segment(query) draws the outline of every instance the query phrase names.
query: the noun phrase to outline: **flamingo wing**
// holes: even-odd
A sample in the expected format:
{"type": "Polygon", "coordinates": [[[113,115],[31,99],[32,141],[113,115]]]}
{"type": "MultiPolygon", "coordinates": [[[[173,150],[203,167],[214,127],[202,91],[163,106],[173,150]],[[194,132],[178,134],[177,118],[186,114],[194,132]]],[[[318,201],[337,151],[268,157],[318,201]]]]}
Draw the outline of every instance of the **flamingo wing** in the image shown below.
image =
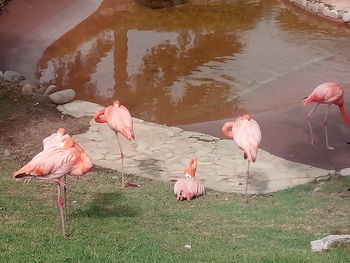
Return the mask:
{"type": "Polygon", "coordinates": [[[195,197],[202,196],[205,192],[204,187],[200,181],[196,178],[195,177],[192,177],[188,178],[182,178],[177,181],[174,186],[174,192],[177,197],[177,199],[182,201],[183,200],[187,199],[188,201],[195,197]]]}
{"type": "Polygon", "coordinates": [[[342,88],[339,84],[330,82],[326,82],[316,87],[311,93],[304,101],[304,105],[308,104],[313,102],[330,104],[332,103],[343,104],[343,93],[344,93],[342,88]]]}
{"type": "Polygon", "coordinates": [[[39,153],[26,165],[19,170],[13,173],[13,177],[20,178],[26,176],[40,176],[49,178],[54,179],[59,178],[69,173],[72,169],[77,157],[71,149],[55,148],[49,148],[39,153]]]}
{"type": "Polygon", "coordinates": [[[248,120],[244,120],[240,118],[238,119],[237,119],[234,126],[233,127],[233,134],[235,142],[239,148],[241,148],[247,155],[249,160],[254,161],[255,161],[257,153],[258,147],[261,141],[261,133],[260,128],[258,124],[255,120],[252,119],[248,120]]]}
{"type": "Polygon", "coordinates": [[[107,120],[108,124],[115,132],[120,133],[129,140],[134,139],[135,139],[133,127],[133,123],[132,118],[128,110],[124,106],[120,105],[119,107],[110,106],[108,106],[113,108],[109,109],[107,115],[107,120]]]}

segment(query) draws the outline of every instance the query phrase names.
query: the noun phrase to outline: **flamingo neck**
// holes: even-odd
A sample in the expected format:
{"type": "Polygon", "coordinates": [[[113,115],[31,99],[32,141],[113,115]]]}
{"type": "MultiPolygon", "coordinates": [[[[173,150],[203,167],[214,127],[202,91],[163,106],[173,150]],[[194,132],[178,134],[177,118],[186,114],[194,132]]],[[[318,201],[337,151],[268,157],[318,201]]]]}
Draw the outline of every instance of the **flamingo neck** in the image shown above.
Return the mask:
{"type": "Polygon", "coordinates": [[[341,113],[341,115],[347,124],[350,126],[350,119],[346,113],[344,106],[345,105],[338,105],[340,113],[341,113]]]}
{"type": "Polygon", "coordinates": [[[231,139],[233,139],[233,135],[232,128],[234,126],[234,122],[227,122],[227,124],[226,122],[222,128],[222,131],[225,136],[231,139]]]}

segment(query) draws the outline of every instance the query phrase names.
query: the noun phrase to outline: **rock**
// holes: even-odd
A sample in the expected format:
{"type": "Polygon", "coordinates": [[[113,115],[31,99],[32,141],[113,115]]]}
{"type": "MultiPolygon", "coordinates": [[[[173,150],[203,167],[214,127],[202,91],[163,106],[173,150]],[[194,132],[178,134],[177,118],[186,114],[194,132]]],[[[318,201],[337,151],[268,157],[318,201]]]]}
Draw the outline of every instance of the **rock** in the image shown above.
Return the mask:
{"type": "Polygon", "coordinates": [[[15,71],[6,71],[4,74],[4,80],[8,82],[17,82],[25,79],[25,77],[17,72],[15,71]]]}
{"type": "Polygon", "coordinates": [[[345,168],[341,170],[340,170],[339,174],[340,172],[341,176],[350,176],[350,166],[349,168],[345,168]]]}
{"type": "Polygon", "coordinates": [[[11,154],[9,150],[7,149],[4,150],[4,155],[5,157],[9,157],[11,154]]]}
{"type": "Polygon", "coordinates": [[[342,18],[343,21],[346,22],[350,22],[350,12],[344,12],[342,18]]]}
{"type": "Polygon", "coordinates": [[[58,90],[57,86],[53,85],[49,85],[45,90],[43,95],[48,96],[53,93],[57,92],[58,90]]]}
{"type": "Polygon", "coordinates": [[[64,90],[53,93],[49,95],[49,98],[56,104],[64,104],[69,102],[73,100],[74,99],[76,94],[74,90],[72,89],[66,89],[68,90],[64,90]]]}
{"type": "Polygon", "coordinates": [[[337,19],[338,17],[338,12],[335,10],[330,10],[329,15],[331,17],[337,19]]]}
{"type": "Polygon", "coordinates": [[[22,94],[25,95],[33,95],[33,87],[29,84],[25,84],[22,88],[22,94]]]}
{"type": "Polygon", "coordinates": [[[3,79],[4,77],[4,75],[2,71],[0,71],[0,79],[3,79]]]}
{"type": "Polygon", "coordinates": [[[320,192],[323,190],[319,187],[318,187],[314,188],[315,189],[311,192],[316,193],[320,192]]]}
{"type": "Polygon", "coordinates": [[[337,171],[335,170],[331,170],[329,173],[330,176],[333,177],[337,176],[337,171]]]}
{"type": "Polygon", "coordinates": [[[324,182],[330,180],[330,175],[323,175],[325,176],[321,176],[315,179],[316,184],[317,183],[324,182]]]}
{"type": "Polygon", "coordinates": [[[322,14],[326,16],[329,16],[330,10],[328,7],[324,7],[322,11],[322,14]]]}
{"type": "Polygon", "coordinates": [[[337,244],[342,243],[350,243],[350,235],[329,235],[323,239],[311,241],[311,249],[313,252],[326,251],[330,250],[333,247],[337,244]]]}

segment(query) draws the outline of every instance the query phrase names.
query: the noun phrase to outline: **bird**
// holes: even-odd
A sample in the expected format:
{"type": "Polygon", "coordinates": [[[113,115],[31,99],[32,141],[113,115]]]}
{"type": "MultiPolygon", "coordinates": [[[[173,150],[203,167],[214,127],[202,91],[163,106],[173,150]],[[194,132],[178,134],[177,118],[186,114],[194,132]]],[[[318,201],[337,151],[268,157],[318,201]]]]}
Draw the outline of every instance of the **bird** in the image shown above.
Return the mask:
{"type": "Polygon", "coordinates": [[[305,97],[303,101],[304,106],[311,103],[315,102],[316,106],[312,109],[308,115],[307,114],[306,120],[308,124],[311,136],[311,144],[314,145],[314,137],[312,129],[310,119],[311,121],[311,116],[316,109],[320,104],[328,104],[328,106],[325,115],[324,121],[324,125],[326,141],[326,145],[329,150],[333,150],[336,148],[329,145],[327,127],[327,119],[330,106],[333,104],[337,105],[339,109],[341,115],[347,124],[350,125],[350,119],[347,115],[344,106],[344,99],[343,97],[344,93],[343,89],[340,84],[332,82],[328,82],[321,84],[314,89],[309,96],[305,97]]]}
{"type": "Polygon", "coordinates": [[[133,127],[133,122],[132,118],[128,109],[124,106],[117,100],[115,100],[112,105],[108,106],[104,109],[97,111],[94,115],[94,120],[99,123],[107,123],[112,130],[116,133],[117,139],[119,146],[122,164],[122,187],[126,187],[127,183],[125,182],[124,173],[124,153],[123,153],[119,137],[119,133],[123,135],[125,138],[131,142],[135,141],[135,135],[133,127]],[[101,117],[102,114],[105,117],[101,117]]]}
{"type": "MultiPolygon", "coordinates": [[[[53,133],[49,136],[43,139],[43,148],[44,150],[52,147],[58,147],[63,139],[66,138],[70,138],[70,135],[67,134],[65,129],[64,128],[60,128],[56,131],[58,132],[53,133]]],[[[63,192],[64,212],[64,216],[67,221],[67,187],[65,183],[63,186],[63,192]]],[[[64,175],[63,180],[66,181],[66,175],[64,175]]]]}
{"type": "Polygon", "coordinates": [[[82,176],[92,169],[92,164],[91,160],[88,156],[78,144],[76,144],[72,138],[64,138],[58,145],[57,147],[50,147],[45,149],[34,156],[30,162],[17,171],[13,172],[12,177],[16,179],[26,178],[32,179],[32,178],[44,180],[56,183],[57,185],[58,197],[57,199],[60,211],[62,230],[63,237],[66,237],[64,208],[61,192],[61,187],[67,184],[61,178],[68,174],[76,176],[82,176]]]}
{"type": "Polygon", "coordinates": [[[201,196],[205,194],[205,189],[203,185],[195,176],[196,171],[197,167],[197,161],[196,159],[192,159],[186,166],[184,170],[185,176],[185,178],[180,178],[182,179],[177,180],[174,186],[174,193],[177,197],[177,200],[181,201],[186,200],[190,201],[192,199],[201,196]]]}
{"type": "Polygon", "coordinates": [[[60,128],[56,131],[58,132],[53,133],[49,136],[45,138],[44,137],[43,144],[43,149],[46,149],[52,147],[57,147],[61,142],[64,138],[69,138],[71,137],[67,134],[65,129],[64,128],[60,128]]]}
{"type": "Polygon", "coordinates": [[[252,162],[256,161],[258,149],[261,141],[262,136],[261,135],[261,131],[258,123],[247,114],[239,117],[233,122],[227,122],[222,126],[222,131],[225,136],[234,140],[236,144],[244,153],[243,157],[248,161],[246,176],[245,202],[245,205],[247,205],[248,201],[247,193],[248,191],[249,169],[251,160],[252,162]]]}

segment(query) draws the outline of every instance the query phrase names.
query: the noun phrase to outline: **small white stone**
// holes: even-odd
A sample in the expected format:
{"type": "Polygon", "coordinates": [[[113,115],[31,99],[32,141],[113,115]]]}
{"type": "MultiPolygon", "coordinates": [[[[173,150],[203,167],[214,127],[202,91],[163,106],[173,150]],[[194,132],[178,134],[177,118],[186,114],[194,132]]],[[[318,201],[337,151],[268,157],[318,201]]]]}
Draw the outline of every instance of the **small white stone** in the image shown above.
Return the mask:
{"type": "Polygon", "coordinates": [[[342,17],[342,20],[345,22],[350,22],[350,12],[345,12],[342,17]]]}
{"type": "Polygon", "coordinates": [[[343,176],[350,176],[350,166],[349,168],[345,168],[341,170],[340,169],[340,174],[343,176]]]}
{"type": "Polygon", "coordinates": [[[191,249],[191,245],[185,245],[184,248],[189,249],[191,249]]]}
{"type": "Polygon", "coordinates": [[[322,14],[326,16],[329,16],[330,10],[328,7],[324,7],[322,11],[322,14]]]}
{"type": "Polygon", "coordinates": [[[330,17],[334,18],[338,18],[338,12],[335,10],[330,10],[329,15],[330,17]]]}

